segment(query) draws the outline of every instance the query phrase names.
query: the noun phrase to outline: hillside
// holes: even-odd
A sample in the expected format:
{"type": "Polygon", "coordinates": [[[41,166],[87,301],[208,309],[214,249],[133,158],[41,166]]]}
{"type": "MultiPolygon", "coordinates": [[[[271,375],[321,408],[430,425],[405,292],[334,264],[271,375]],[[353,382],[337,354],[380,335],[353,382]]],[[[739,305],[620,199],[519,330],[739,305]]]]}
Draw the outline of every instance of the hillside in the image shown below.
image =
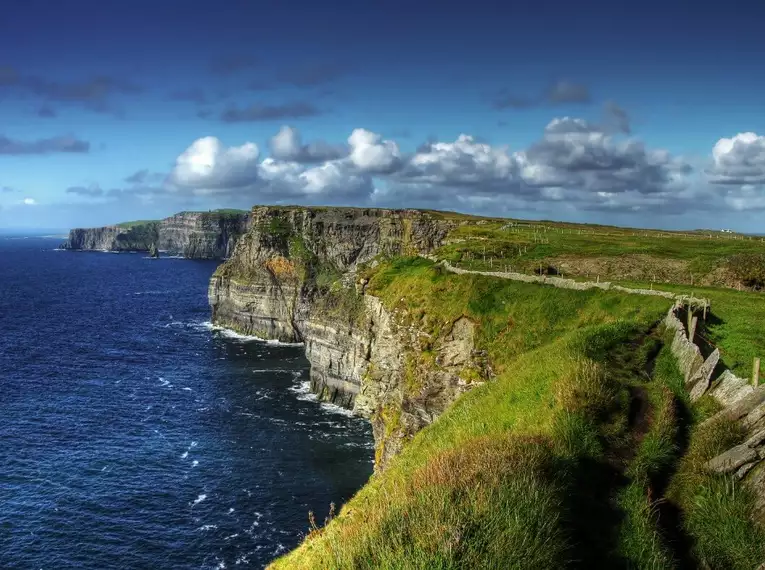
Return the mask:
{"type": "Polygon", "coordinates": [[[375,476],[338,512],[328,505],[327,526],[318,523],[325,513],[307,515],[307,538],[299,548],[274,562],[273,568],[697,568],[754,568],[765,561],[763,441],[765,437],[765,387],[754,389],[725,369],[746,377],[752,356],[763,354],[757,323],[764,311],[758,292],[684,285],[677,266],[703,268],[706,276],[726,271],[735,255],[760,255],[763,242],[741,236],[726,237],[547,224],[543,227],[427,211],[335,208],[259,207],[252,210],[250,228],[213,277],[209,291],[214,323],[261,337],[304,342],[315,393],[371,419],[376,445],[375,476]],[[640,295],[610,285],[606,279],[629,281],[610,264],[588,285],[545,277],[555,258],[617,258],[643,254],[665,269],[667,283],[651,280],[640,295]],[[456,274],[456,269],[506,271],[512,259],[512,269],[530,272],[542,261],[541,284],[521,282],[498,275],[456,274]],[[695,346],[680,322],[689,312],[697,317],[695,346]],[[685,295],[676,300],[659,287],[685,295]]]}

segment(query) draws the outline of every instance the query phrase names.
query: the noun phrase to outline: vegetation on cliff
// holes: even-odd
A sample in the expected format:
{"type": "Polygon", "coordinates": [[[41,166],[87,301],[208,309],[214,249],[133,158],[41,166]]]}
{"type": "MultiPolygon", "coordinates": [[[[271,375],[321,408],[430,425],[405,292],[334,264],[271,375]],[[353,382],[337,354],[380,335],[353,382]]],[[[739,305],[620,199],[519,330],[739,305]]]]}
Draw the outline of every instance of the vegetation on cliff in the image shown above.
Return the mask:
{"type": "MultiPolygon", "coordinates": [[[[709,454],[695,457],[695,431],[687,454],[685,441],[696,420],[674,362],[656,325],[666,311],[666,300],[597,291],[580,292],[522,284],[479,276],[447,274],[423,259],[396,259],[368,271],[369,289],[408,324],[418,326],[435,338],[463,315],[478,323],[478,346],[488,352],[497,378],[465,394],[437,420],[414,437],[383,473],[377,474],[326,527],[312,526],[303,546],[274,563],[274,568],[509,568],[590,567],[675,568],[698,558],[727,564],[719,567],[742,568],[764,556],[761,530],[743,517],[752,508],[743,491],[727,478],[692,475],[709,454]],[[698,505],[698,496],[718,496],[721,483],[732,489],[713,506],[698,505]],[[673,481],[672,499],[665,495],[669,481],[673,481]]],[[[395,420],[395,410],[379,410],[389,415],[388,424],[395,420]]]]}
{"type": "MultiPolygon", "coordinates": [[[[378,471],[358,494],[322,527],[312,515],[304,544],[273,563],[273,568],[691,568],[706,564],[713,568],[753,568],[765,559],[765,533],[753,519],[753,498],[735,478],[708,472],[706,462],[744,437],[732,425],[703,423],[717,408],[710,396],[691,403],[661,323],[669,307],[666,297],[626,295],[619,291],[561,289],[473,274],[455,274],[433,261],[407,255],[426,252],[466,268],[567,274],[711,297],[713,310],[697,333],[711,347],[720,347],[724,365],[742,372],[765,346],[757,327],[765,311],[757,293],[704,287],[700,283],[741,287],[733,270],[736,255],[756,254],[762,241],[700,233],[684,234],[548,223],[528,224],[435,214],[430,219],[447,224],[413,247],[415,234],[430,231],[405,216],[387,227],[378,213],[345,210],[276,208],[260,210],[233,258],[215,273],[213,292],[227,319],[249,326],[255,313],[263,322],[275,315],[297,332],[308,319],[340,341],[365,346],[367,332],[381,323],[369,319],[369,299],[385,310],[398,353],[386,363],[401,367],[366,404],[376,432],[378,471]],[[430,410],[440,390],[455,379],[460,387],[448,394],[450,405],[430,410]],[[458,359],[446,346],[468,348],[458,359]],[[420,424],[410,422],[417,415],[432,415],[420,424]]],[[[360,391],[381,374],[369,362],[360,391]]],[[[370,359],[362,350],[353,358],[370,359]]]]}

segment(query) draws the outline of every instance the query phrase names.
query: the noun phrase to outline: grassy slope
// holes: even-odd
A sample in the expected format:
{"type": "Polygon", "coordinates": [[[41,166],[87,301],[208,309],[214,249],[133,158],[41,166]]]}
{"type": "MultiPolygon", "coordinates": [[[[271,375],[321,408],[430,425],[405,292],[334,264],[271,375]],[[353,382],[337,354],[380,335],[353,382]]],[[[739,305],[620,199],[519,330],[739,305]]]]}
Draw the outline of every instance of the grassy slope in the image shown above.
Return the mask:
{"type": "MultiPolygon", "coordinates": [[[[609,260],[597,269],[599,278],[633,286],[671,290],[675,292],[707,297],[712,300],[712,317],[707,326],[710,342],[721,349],[724,364],[741,377],[750,375],[753,357],[765,358],[765,336],[760,333],[761,323],[765,321],[765,304],[760,294],[717,287],[702,287],[697,284],[705,277],[725,269],[729,257],[738,254],[765,253],[764,238],[705,232],[676,232],[540,222],[510,222],[506,220],[486,220],[482,224],[474,223],[462,225],[452,232],[450,239],[454,241],[440,248],[437,255],[462,267],[485,270],[503,270],[507,267],[529,274],[547,266],[549,261],[566,257],[574,267],[577,259],[609,260]],[[643,262],[629,256],[644,256],[643,262]],[[653,273],[658,275],[655,283],[651,283],[653,273]]],[[[596,278],[594,271],[588,277],[596,278]]]]}
{"type": "MultiPolygon", "coordinates": [[[[434,333],[463,314],[480,323],[479,345],[489,351],[498,378],[466,394],[430,426],[420,432],[382,475],[375,476],[324,530],[315,528],[302,547],[274,564],[275,568],[488,568],[560,567],[573,558],[592,557],[594,564],[617,556],[618,545],[600,537],[605,546],[601,552],[578,551],[579,543],[588,543],[588,526],[599,529],[601,523],[587,514],[593,506],[568,505],[586,480],[605,469],[601,439],[606,435],[617,438],[626,427],[617,419],[624,416],[625,391],[603,360],[609,346],[651,326],[666,312],[666,300],[605,293],[561,290],[480,277],[443,274],[423,260],[400,260],[376,272],[369,285],[389,308],[408,308],[409,315],[434,333]],[[596,418],[601,418],[608,434],[591,421],[596,418]]],[[[606,500],[599,508],[609,509],[606,500]]]]}
{"type": "Polygon", "coordinates": [[[706,474],[702,464],[742,436],[731,426],[699,425],[715,408],[706,398],[691,407],[673,357],[654,325],[666,311],[666,300],[596,291],[581,292],[529,285],[482,277],[449,274],[421,259],[398,259],[372,272],[369,289],[406,320],[437,337],[457,318],[466,315],[479,324],[478,347],[487,350],[497,373],[496,379],[465,394],[435,422],[417,434],[385,472],[372,478],[326,527],[312,523],[301,547],[274,562],[273,568],[426,569],[609,567],[614,568],[693,568],[701,558],[716,568],[746,569],[765,558],[765,533],[749,521],[751,498],[728,478],[706,474]],[[628,421],[636,390],[645,394],[644,423],[628,421]]]}

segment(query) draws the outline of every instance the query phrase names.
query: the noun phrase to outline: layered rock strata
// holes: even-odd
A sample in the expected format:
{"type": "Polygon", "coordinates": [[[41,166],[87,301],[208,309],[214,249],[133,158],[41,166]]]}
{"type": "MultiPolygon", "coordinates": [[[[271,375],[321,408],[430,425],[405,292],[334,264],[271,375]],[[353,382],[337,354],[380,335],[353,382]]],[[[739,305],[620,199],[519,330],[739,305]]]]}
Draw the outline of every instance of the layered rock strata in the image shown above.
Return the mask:
{"type": "Polygon", "coordinates": [[[240,239],[230,259],[220,267],[210,282],[209,295],[214,323],[243,333],[286,342],[302,342],[311,367],[310,378],[312,390],[324,399],[350,408],[371,420],[377,448],[376,468],[380,469],[399,451],[404,441],[436,418],[461,393],[487,375],[487,368],[473,344],[473,323],[463,318],[452,324],[451,331],[432,348],[437,357],[426,366],[419,363],[421,330],[406,324],[405,316],[385,308],[380,300],[365,291],[365,281],[357,276],[358,269],[382,256],[426,254],[438,247],[455,223],[430,213],[417,211],[339,208],[264,207],[252,209],[249,231],[240,239]]]}
{"type": "Polygon", "coordinates": [[[71,230],[68,239],[63,245],[63,249],[99,251],[149,251],[153,245],[162,252],[194,259],[222,259],[230,256],[238,239],[246,232],[249,216],[245,213],[221,212],[184,212],[156,222],[141,222],[126,226],[111,226],[71,230]]]}

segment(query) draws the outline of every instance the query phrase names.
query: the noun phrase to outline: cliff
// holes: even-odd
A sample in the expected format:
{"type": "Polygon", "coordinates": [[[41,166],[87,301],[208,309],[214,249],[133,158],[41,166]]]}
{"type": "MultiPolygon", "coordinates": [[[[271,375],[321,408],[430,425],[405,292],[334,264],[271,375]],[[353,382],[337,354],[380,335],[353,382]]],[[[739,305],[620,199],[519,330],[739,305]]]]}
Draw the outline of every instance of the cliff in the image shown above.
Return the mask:
{"type": "Polygon", "coordinates": [[[249,216],[243,212],[213,211],[215,212],[183,212],[162,220],[95,228],[71,230],[63,248],[75,250],[114,251],[148,251],[154,243],[161,252],[197,259],[219,259],[228,257],[232,252],[237,239],[246,232],[249,216]]]}
{"type": "Polygon", "coordinates": [[[401,448],[401,443],[437,417],[470,383],[464,379],[466,369],[481,370],[481,364],[473,352],[473,325],[466,318],[451,324],[451,332],[431,350],[440,358],[421,369],[408,349],[421,343],[421,333],[416,326],[408,326],[403,315],[390,313],[377,298],[364,292],[363,268],[380,257],[425,254],[439,246],[456,221],[435,213],[407,210],[387,210],[343,208],[261,207],[252,210],[250,229],[238,243],[231,258],[220,267],[211,280],[209,291],[213,323],[263,338],[305,343],[305,353],[311,365],[311,387],[321,398],[353,409],[371,420],[377,447],[377,468],[381,467],[401,448]],[[417,373],[418,391],[407,390],[417,373]]]}

